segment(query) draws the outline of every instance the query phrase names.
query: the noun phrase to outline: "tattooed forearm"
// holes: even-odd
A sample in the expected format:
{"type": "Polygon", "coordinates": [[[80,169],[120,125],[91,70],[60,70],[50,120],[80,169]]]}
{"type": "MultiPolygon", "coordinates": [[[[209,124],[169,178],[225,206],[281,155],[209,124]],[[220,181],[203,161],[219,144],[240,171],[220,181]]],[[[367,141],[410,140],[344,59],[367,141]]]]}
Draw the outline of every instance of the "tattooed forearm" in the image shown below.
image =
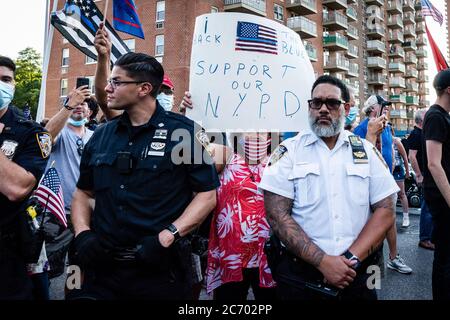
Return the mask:
{"type": "Polygon", "coordinates": [[[264,199],[267,219],[274,232],[285,245],[290,252],[316,267],[318,267],[322,260],[325,254],[318,246],[314,244],[308,236],[303,230],[295,221],[291,216],[293,200],[264,190],[264,199]]]}
{"type": "Polygon", "coordinates": [[[394,214],[395,212],[395,207],[397,199],[397,195],[395,194],[392,195],[387,197],[377,202],[371,206],[372,211],[375,212],[375,210],[381,208],[393,210],[394,214]]]}

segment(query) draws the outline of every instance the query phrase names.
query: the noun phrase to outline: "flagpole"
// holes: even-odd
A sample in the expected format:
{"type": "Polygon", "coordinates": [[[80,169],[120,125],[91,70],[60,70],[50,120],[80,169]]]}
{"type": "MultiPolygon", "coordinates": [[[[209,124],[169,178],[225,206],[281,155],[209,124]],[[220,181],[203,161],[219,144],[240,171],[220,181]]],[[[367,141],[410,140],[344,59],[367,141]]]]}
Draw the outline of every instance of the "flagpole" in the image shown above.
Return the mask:
{"type": "MultiPolygon", "coordinates": [[[[36,121],[39,122],[44,118],[45,114],[46,85],[49,65],[54,29],[50,22],[49,23],[50,15],[50,0],[47,0],[46,24],[45,28],[44,43],[45,46],[44,51],[44,59],[42,77],[39,99],[38,107],[36,117],[36,121]]],[[[57,10],[58,0],[54,0],[53,6],[53,10],[51,12],[55,12],[57,10]]]]}
{"type": "Polygon", "coordinates": [[[109,0],[106,0],[104,12],[103,14],[104,14],[103,24],[105,25],[107,17],[107,14],[109,6],[109,0]]]}

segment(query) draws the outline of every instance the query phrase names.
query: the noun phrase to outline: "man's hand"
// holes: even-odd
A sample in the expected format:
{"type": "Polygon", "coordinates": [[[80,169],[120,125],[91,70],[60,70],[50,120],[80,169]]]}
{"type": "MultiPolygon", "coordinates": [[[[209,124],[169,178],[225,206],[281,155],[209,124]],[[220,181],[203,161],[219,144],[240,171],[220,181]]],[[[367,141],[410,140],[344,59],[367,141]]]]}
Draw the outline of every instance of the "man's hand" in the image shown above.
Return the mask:
{"type": "Polygon", "coordinates": [[[5,126],[4,124],[0,122],[0,134],[1,134],[5,126]]]}
{"type": "Polygon", "coordinates": [[[343,289],[348,286],[354,279],[357,273],[351,268],[357,261],[351,261],[342,256],[333,256],[325,255],[322,260],[318,268],[320,272],[324,275],[326,282],[340,289],[343,289]]]}
{"type": "Polygon", "coordinates": [[[68,95],[69,100],[68,101],[67,105],[72,108],[74,108],[79,105],[83,103],[84,101],[90,97],[91,93],[87,85],[78,88],[74,88],[68,95]]]}
{"type": "Polygon", "coordinates": [[[421,175],[417,175],[416,177],[416,181],[418,185],[418,186],[422,186],[424,177],[420,174],[421,175]]]}
{"type": "Polygon", "coordinates": [[[375,135],[377,136],[381,134],[384,129],[386,125],[387,119],[385,115],[381,115],[380,117],[370,119],[368,123],[368,127],[367,134],[375,135]]]}
{"type": "Polygon", "coordinates": [[[99,56],[109,56],[111,52],[111,50],[112,44],[107,31],[102,21],[100,24],[95,37],[94,44],[97,52],[99,56]]]}
{"type": "Polygon", "coordinates": [[[183,99],[181,103],[180,102],[179,111],[180,113],[185,114],[186,110],[186,108],[190,108],[191,109],[193,108],[193,104],[191,99],[191,95],[190,92],[186,91],[183,97],[183,99]]]}

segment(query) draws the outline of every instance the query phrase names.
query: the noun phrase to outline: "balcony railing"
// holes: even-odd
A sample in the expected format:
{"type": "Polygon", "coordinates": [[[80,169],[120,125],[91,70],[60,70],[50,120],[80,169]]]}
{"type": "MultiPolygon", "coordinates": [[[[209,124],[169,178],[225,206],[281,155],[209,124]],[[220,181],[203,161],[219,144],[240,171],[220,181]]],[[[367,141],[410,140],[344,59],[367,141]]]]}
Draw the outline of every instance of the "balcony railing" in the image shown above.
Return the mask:
{"type": "Polygon", "coordinates": [[[405,79],[401,77],[392,77],[390,78],[389,79],[389,86],[392,87],[400,87],[404,88],[405,86],[405,79]]]}
{"type": "Polygon", "coordinates": [[[386,84],[387,80],[387,79],[386,75],[380,74],[369,74],[368,79],[368,84],[386,84]]]}
{"type": "Polygon", "coordinates": [[[397,42],[403,43],[404,41],[404,39],[403,32],[399,30],[393,30],[389,32],[388,42],[397,42]]]}
{"type": "Polygon", "coordinates": [[[264,0],[224,0],[224,10],[227,11],[250,12],[256,13],[265,16],[266,14],[266,1],[264,0]]]}
{"type": "Polygon", "coordinates": [[[421,48],[417,50],[416,53],[417,57],[424,58],[426,58],[428,56],[427,51],[423,48],[421,48]]]}
{"type": "Polygon", "coordinates": [[[338,47],[342,48],[347,49],[349,44],[348,39],[344,36],[338,33],[333,34],[327,35],[323,37],[323,43],[324,47],[338,47]]]}
{"type": "Polygon", "coordinates": [[[389,12],[398,13],[398,14],[402,13],[402,4],[400,0],[397,0],[393,1],[388,1],[387,7],[387,11],[389,12]]]}
{"type": "Polygon", "coordinates": [[[400,72],[404,73],[406,68],[405,69],[405,65],[403,63],[395,62],[390,62],[389,65],[389,71],[396,72],[400,72]]]}
{"type": "Polygon", "coordinates": [[[339,70],[349,70],[349,60],[342,56],[338,55],[333,55],[335,56],[330,56],[325,62],[324,68],[326,69],[339,70]]]}
{"type": "Polygon", "coordinates": [[[348,37],[354,40],[357,40],[359,38],[358,33],[358,29],[355,27],[351,25],[348,25],[347,34],[348,37]]]}
{"type": "Polygon", "coordinates": [[[359,65],[356,63],[350,63],[349,66],[348,76],[351,76],[358,77],[359,73],[359,65]]]}
{"type": "Polygon", "coordinates": [[[403,27],[403,23],[402,19],[400,15],[394,15],[396,16],[391,16],[388,20],[388,26],[392,27],[390,28],[397,27],[401,28],[403,27]]]}
{"type": "Polygon", "coordinates": [[[287,22],[287,26],[297,32],[301,34],[299,35],[304,39],[306,38],[317,37],[317,26],[315,22],[303,16],[298,16],[294,17],[288,18],[287,22]]]}
{"type": "Polygon", "coordinates": [[[415,54],[410,53],[406,55],[405,59],[405,63],[410,64],[417,64],[418,59],[417,58],[415,54]]]}
{"type": "Polygon", "coordinates": [[[386,68],[386,63],[387,65],[386,59],[384,59],[380,57],[367,57],[367,65],[369,68],[372,67],[386,68]]]}
{"type": "Polygon", "coordinates": [[[405,52],[403,48],[399,46],[391,46],[389,52],[389,56],[392,57],[402,57],[402,59],[405,55],[405,52]]]}
{"type": "Polygon", "coordinates": [[[311,61],[318,61],[317,50],[311,43],[306,43],[305,45],[305,49],[311,61]]]}
{"type": "Polygon", "coordinates": [[[384,6],[385,2],[384,0],[365,0],[366,4],[376,5],[383,6],[384,6]]]}
{"type": "Polygon", "coordinates": [[[416,96],[407,96],[406,99],[406,104],[418,105],[419,101],[419,98],[416,96]]]}
{"type": "Polygon", "coordinates": [[[406,85],[406,91],[412,91],[417,92],[418,90],[418,84],[416,83],[407,82],[406,85]]]}
{"type": "Polygon", "coordinates": [[[385,43],[381,41],[377,40],[369,40],[371,41],[367,41],[367,49],[370,50],[377,50],[383,52],[385,52],[386,48],[385,47],[385,43]]]}
{"type": "Polygon", "coordinates": [[[348,5],[347,4],[347,0],[323,0],[322,3],[325,6],[329,7],[329,8],[338,10],[341,9],[346,9],[348,5]]]}
{"type": "Polygon", "coordinates": [[[415,37],[417,36],[415,31],[414,28],[406,28],[405,27],[404,32],[405,37],[415,37]]]}
{"type": "Polygon", "coordinates": [[[389,97],[389,101],[397,103],[406,103],[406,95],[400,94],[396,94],[398,95],[390,95],[389,97]]]}
{"type": "Polygon", "coordinates": [[[408,69],[407,68],[405,77],[413,78],[417,78],[418,76],[418,70],[414,69],[408,69]]]}
{"type": "Polygon", "coordinates": [[[413,11],[415,10],[414,8],[415,4],[415,0],[404,0],[403,3],[403,11],[405,12],[409,11],[413,11]]]}
{"type": "Polygon", "coordinates": [[[419,34],[424,33],[426,32],[424,23],[422,22],[418,23],[417,22],[416,28],[416,32],[419,34]]]}
{"type": "Polygon", "coordinates": [[[323,25],[329,29],[330,30],[336,30],[347,29],[348,25],[347,16],[337,11],[331,11],[327,12],[323,12],[323,25]]]}
{"type": "Polygon", "coordinates": [[[417,46],[415,41],[407,40],[409,41],[404,41],[403,45],[402,45],[405,51],[413,51],[417,50],[417,46]]]}
{"type": "Polygon", "coordinates": [[[410,23],[414,24],[415,22],[415,14],[412,12],[405,12],[403,15],[403,20],[405,24],[412,24],[410,23]]]}
{"type": "Polygon", "coordinates": [[[347,17],[348,15],[349,20],[356,21],[357,19],[357,14],[356,10],[352,7],[348,7],[346,11],[347,17]]]}
{"type": "Polygon", "coordinates": [[[317,4],[316,0],[287,0],[286,3],[286,8],[290,10],[295,12],[300,15],[305,15],[310,14],[317,13],[317,4]]]}

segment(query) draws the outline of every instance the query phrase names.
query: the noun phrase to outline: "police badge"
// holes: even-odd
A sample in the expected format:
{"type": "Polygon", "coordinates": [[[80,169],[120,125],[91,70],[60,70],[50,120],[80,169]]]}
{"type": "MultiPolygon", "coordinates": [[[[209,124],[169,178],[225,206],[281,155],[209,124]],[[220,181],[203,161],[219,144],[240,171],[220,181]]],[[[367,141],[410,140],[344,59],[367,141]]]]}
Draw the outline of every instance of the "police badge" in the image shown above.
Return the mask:
{"type": "Polygon", "coordinates": [[[45,159],[50,155],[52,148],[52,139],[50,134],[46,132],[39,132],[41,133],[36,133],[36,138],[43,158],[45,159]]]}
{"type": "Polygon", "coordinates": [[[205,131],[201,130],[199,130],[195,135],[197,139],[200,143],[205,149],[212,158],[213,155],[213,147],[211,146],[209,138],[205,131]]]}
{"type": "Polygon", "coordinates": [[[5,140],[2,145],[1,148],[1,150],[9,160],[12,160],[14,156],[16,149],[18,145],[18,142],[10,140],[5,140]]]}

